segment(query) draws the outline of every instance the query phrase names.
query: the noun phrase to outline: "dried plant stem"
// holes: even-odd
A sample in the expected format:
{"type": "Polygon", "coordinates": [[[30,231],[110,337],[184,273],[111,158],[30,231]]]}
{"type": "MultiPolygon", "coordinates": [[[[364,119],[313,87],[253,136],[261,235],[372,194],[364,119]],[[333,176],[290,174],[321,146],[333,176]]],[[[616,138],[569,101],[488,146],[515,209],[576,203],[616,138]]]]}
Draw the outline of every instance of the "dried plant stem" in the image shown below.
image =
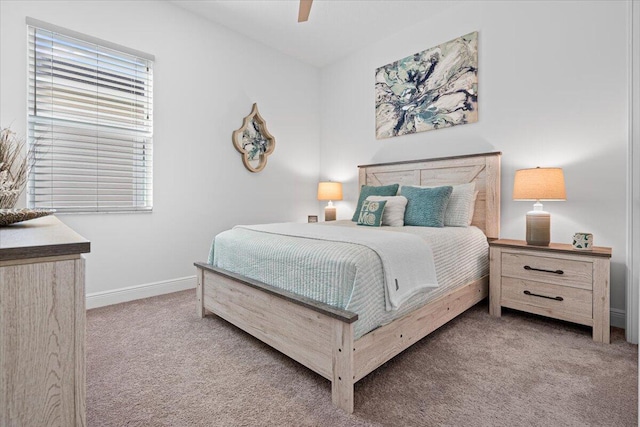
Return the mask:
{"type": "Polygon", "coordinates": [[[0,182],[0,188],[4,187],[6,191],[0,191],[0,209],[10,209],[14,207],[20,195],[25,188],[29,172],[35,161],[35,150],[33,146],[26,150],[26,141],[18,136],[8,128],[4,128],[0,133],[0,174],[4,176],[5,182],[0,182]]]}

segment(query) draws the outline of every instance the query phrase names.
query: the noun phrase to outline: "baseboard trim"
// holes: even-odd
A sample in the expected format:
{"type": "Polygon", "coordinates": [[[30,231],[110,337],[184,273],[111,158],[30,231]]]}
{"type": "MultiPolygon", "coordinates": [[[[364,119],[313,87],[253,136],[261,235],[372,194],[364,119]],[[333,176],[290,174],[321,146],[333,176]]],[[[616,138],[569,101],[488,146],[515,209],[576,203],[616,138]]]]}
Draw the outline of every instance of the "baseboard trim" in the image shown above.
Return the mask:
{"type": "Polygon", "coordinates": [[[133,286],[111,290],[92,293],[86,295],[86,308],[91,309],[149,297],[195,288],[196,286],[196,275],[186,277],[133,286]]]}
{"type": "Polygon", "coordinates": [[[610,320],[611,326],[623,329],[626,329],[626,310],[621,309],[610,308],[610,320]]]}

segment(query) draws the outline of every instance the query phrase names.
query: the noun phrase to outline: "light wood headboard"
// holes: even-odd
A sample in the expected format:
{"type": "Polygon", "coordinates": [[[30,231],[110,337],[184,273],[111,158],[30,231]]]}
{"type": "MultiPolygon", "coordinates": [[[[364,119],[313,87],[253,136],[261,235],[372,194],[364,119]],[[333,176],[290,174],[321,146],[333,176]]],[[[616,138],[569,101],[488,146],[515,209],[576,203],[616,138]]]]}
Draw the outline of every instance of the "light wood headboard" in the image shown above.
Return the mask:
{"type": "Polygon", "coordinates": [[[472,224],[483,230],[488,239],[498,239],[500,234],[500,166],[501,152],[479,154],[378,164],[359,166],[359,185],[386,185],[396,183],[403,185],[451,185],[475,182],[478,193],[472,224]]]}

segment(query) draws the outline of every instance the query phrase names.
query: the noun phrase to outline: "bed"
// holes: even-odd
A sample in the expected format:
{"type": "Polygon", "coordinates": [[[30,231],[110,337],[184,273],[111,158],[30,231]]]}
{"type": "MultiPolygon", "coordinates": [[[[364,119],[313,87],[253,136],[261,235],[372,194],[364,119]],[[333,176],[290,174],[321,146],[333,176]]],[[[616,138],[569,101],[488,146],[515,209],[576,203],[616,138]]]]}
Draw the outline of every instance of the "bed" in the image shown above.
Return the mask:
{"type": "MultiPolygon", "coordinates": [[[[371,330],[357,331],[359,313],[297,294],[206,263],[195,263],[197,270],[197,314],[202,317],[212,313],[235,325],[331,381],[333,403],[347,412],[354,412],[354,384],[387,361],[447,322],[488,296],[488,273],[448,290],[442,291],[423,305],[402,314],[371,330]]],[[[499,238],[500,210],[500,152],[442,158],[359,166],[359,185],[385,185],[393,183],[404,185],[435,185],[476,183],[477,196],[471,225],[481,230],[488,239],[499,238]]]]}

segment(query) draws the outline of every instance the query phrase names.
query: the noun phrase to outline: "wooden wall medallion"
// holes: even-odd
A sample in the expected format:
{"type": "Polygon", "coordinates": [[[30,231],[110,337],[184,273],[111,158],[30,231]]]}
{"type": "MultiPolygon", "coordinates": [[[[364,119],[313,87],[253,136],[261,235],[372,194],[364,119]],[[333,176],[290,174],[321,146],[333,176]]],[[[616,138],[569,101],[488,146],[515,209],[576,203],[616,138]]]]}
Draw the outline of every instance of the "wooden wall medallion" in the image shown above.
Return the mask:
{"type": "Polygon", "coordinates": [[[274,137],[269,133],[266,127],[266,123],[258,111],[257,104],[254,103],[250,114],[243,119],[243,125],[238,129],[233,132],[232,139],[235,147],[242,155],[242,159],[245,166],[250,172],[259,172],[266,166],[268,156],[274,151],[276,142],[274,137]]]}

